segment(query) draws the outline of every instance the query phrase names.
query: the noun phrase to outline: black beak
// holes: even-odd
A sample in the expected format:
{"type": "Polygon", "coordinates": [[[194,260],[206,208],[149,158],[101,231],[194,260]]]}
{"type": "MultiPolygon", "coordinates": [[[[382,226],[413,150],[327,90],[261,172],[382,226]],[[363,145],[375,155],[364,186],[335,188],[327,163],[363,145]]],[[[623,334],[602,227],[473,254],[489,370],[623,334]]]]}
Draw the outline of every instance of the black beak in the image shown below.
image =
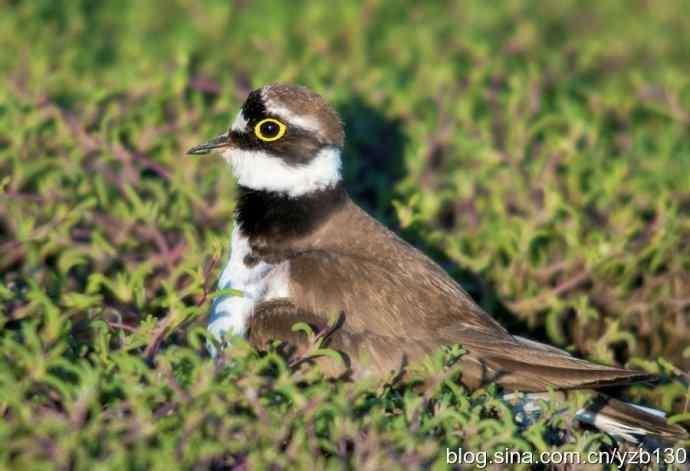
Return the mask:
{"type": "Polygon", "coordinates": [[[210,153],[212,150],[225,147],[231,146],[229,133],[226,133],[212,139],[206,143],[195,146],[187,150],[186,154],[191,155],[201,155],[210,153]]]}

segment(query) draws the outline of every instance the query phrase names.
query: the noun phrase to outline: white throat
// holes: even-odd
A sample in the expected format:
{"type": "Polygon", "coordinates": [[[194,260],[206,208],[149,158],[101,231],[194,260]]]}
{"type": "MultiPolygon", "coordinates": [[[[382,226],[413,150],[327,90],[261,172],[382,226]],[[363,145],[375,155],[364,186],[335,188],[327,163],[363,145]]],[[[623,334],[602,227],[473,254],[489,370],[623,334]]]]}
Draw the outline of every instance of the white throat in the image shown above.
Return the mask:
{"type": "Polygon", "coordinates": [[[223,152],[224,159],[228,161],[239,184],[251,189],[285,193],[292,197],[295,197],[334,186],[341,181],[341,154],[340,149],[333,147],[326,147],[320,151],[308,164],[295,166],[289,165],[281,159],[261,151],[251,151],[236,149],[229,149],[223,152]]]}

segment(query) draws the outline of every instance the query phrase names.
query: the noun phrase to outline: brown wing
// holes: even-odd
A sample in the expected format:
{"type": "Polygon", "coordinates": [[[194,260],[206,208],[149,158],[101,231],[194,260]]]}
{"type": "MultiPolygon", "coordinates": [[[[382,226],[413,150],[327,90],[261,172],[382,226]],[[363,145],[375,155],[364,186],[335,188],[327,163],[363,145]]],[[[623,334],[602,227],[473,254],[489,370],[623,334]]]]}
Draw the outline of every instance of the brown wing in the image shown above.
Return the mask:
{"type": "Polygon", "coordinates": [[[287,299],[278,299],[259,304],[249,322],[248,338],[251,343],[260,348],[266,347],[269,341],[276,340],[284,342],[283,352],[294,360],[307,354],[311,346],[309,338],[304,332],[291,330],[297,322],[307,323],[317,335],[327,333],[325,346],[340,353],[344,362],[339,362],[327,357],[318,359],[322,370],[331,376],[350,375],[361,376],[371,372],[381,375],[397,370],[407,362],[408,355],[420,358],[432,351],[419,342],[409,341],[402,347],[398,338],[379,336],[375,334],[357,333],[350,328],[348,316],[343,314],[342,322],[334,326],[328,315],[320,315],[300,309],[287,299]]]}
{"type": "MultiPolygon", "coordinates": [[[[383,336],[365,332],[355,333],[350,329],[348,316],[335,330],[326,315],[321,316],[298,308],[288,300],[275,300],[259,304],[250,320],[248,338],[258,348],[264,348],[270,340],[285,341],[284,351],[291,359],[299,358],[306,354],[311,346],[306,334],[292,330],[292,326],[298,322],[308,323],[316,334],[329,331],[327,347],[342,353],[344,364],[325,357],[317,359],[325,373],[334,376],[349,374],[360,376],[373,372],[378,375],[386,375],[435,351],[438,347],[437,343],[390,336],[383,336]]],[[[506,389],[533,392],[555,389],[595,388],[654,379],[648,374],[594,364],[571,356],[567,352],[536,342],[516,337],[514,343],[494,342],[478,345],[465,345],[469,353],[462,358],[463,367],[462,382],[472,389],[493,382],[500,384],[506,389]]]]}
{"type": "Polygon", "coordinates": [[[512,336],[479,307],[443,272],[432,262],[418,257],[413,264],[403,258],[397,260],[385,259],[378,260],[325,251],[314,251],[301,254],[290,260],[290,283],[291,301],[300,312],[331,314],[345,312],[347,331],[353,345],[344,345],[345,350],[354,355],[364,354],[373,359],[372,364],[384,372],[398,367],[403,360],[415,361],[445,345],[461,344],[469,351],[464,360],[463,382],[470,387],[477,387],[494,381],[511,390],[542,391],[549,389],[593,388],[649,380],[651,376],[643,373],[599,365],[576,358],[556,348],[512,336]]]}
{"type": "Polygon", "coordinates": [[[459,342],[475,337],[477,341],[487,339],[511,339],[510,334],[491,317],[478,307],[460,287],[432,262],[424,257],[414,257],[415,253],[398,253],[398,258],[374,258],[330,251],[313,250],[290,258],[290,298],[297,307],[308,312],[346,313],[350,329],[356,333],[431,342],[444,340],[447,329],[452,327],[459,342]]]}

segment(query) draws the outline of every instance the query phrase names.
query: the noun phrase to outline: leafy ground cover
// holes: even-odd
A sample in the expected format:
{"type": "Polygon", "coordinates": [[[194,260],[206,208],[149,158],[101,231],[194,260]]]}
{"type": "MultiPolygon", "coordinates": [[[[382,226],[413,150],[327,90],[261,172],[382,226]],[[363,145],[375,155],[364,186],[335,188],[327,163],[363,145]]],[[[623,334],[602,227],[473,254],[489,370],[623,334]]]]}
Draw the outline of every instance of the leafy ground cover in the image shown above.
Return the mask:
{"type": "Polygon", "coordinates": [[[338,107],[347,125],[346,179],[354,198],[444,265],[485,308],[515,332],[557,345],[589,359],[662,373],[667,379],[655,388],[632,387],[627,397],[671,412],[679,423],[690,424],[688,381],[690,351],[690,3],[663,1],[340,2],[50,1],[3,1],[0,25],[0,367],[0,468],[130,469],[302,467],[316,469],[368,469],[445,468],[446,448],[473,450],[595,450],[612,446],[611,438],[573,425],[573,406],[560,414],[546,413],[534,425],[520,427],[493,387],[470,394],[453,383],[456,351],[441,352],[426,365],[437,386],[424,396],[394,377],[353,384],[325,379],[314,369],[238,343],[218,365],[204,354],[204,325],[220,263],[227,254],[235,188],[230,173],[219,160],[185,157],[183,150],[224,129],[250,88],[277,81],[302,83],[319,91],[338,107]]]}

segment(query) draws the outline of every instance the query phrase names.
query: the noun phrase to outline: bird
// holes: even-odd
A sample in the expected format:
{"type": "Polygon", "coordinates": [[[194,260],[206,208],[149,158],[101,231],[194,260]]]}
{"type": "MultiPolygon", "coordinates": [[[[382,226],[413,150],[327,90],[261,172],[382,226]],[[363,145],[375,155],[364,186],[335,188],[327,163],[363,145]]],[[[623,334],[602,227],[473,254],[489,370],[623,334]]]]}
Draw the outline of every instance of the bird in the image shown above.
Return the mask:
{"type": "MultiPolygon", "coordinates": [[[[234,336],[242,336],[259,349],[276,340],[290,346],[293,352],[305,352],[310,346],[307,335],[292,327],[299,322],[308,324],[319,335],[327,334],[328,348],[339,352],[345,361],[339,362],[328,356],[318,360],[325,375],[354,377],[383,376],[427,357],[447,345],[463,346],[461,383],[471,391],[495,382],[509,398],[524,394],[536,398],[545,393],[593,390],[655,380],[653,374],[589,362],[558,348],[512,334],[479,306],[437,263],[375,219],[353,201],[345,188],[342,171],[345,130],[337,111],[322,97],[304,86],[274,83],[251,91],[226,132],[187,151],[188,155],[218,154],[228,162],[238,186],[229,258],[220,276],[218,288],[238,290],[242,296],[221,296],[213,301],[208,329],[214,340],[208,348],[214,356],[218,345],[234,336]]],[[[616,437],[636,442],[648,437],[672,441],[688,438],[684,427],[666,422],[663,413],[604,395],[594,405],[580,410],[576,417],[616,437]]]]}

